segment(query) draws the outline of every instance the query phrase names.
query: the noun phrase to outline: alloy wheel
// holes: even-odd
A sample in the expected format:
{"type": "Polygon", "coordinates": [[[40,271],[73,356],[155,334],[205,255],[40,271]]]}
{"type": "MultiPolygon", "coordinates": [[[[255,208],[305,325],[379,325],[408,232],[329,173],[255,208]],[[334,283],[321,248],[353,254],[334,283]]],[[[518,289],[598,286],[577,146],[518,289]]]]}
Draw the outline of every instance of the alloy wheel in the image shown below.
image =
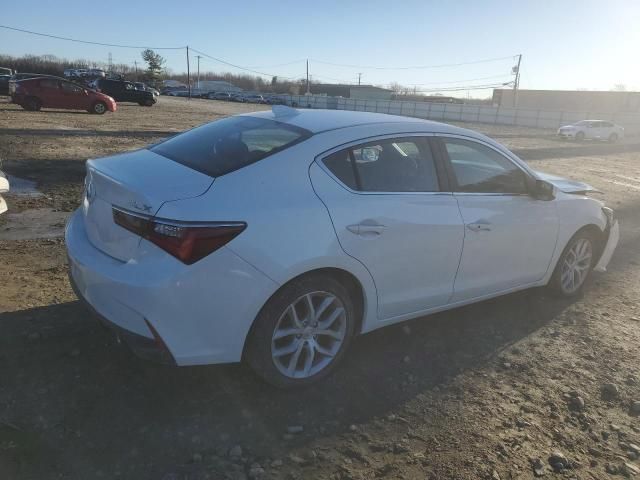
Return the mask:
{"type": "Polygon", "coordinates": [[[271,344],[271,356],[274,364],[280,373],[290,378],[308,378],[318,373],[327,367],[338,353],[346,338],[347,326],[346,311],[340,299],[331,293],[322,291],[316,291],[301,296],[288,306],[280,317],[273,332],[271,344]]]}
{"type": "Polygon", "coordinates": [[[590,271],[593,253],[593,249],[591,241],[585,238],[578,238],[564,256],[561,268],[560,284],[563,291],[568,294],[574,293],[582,286],[590,271]]]}

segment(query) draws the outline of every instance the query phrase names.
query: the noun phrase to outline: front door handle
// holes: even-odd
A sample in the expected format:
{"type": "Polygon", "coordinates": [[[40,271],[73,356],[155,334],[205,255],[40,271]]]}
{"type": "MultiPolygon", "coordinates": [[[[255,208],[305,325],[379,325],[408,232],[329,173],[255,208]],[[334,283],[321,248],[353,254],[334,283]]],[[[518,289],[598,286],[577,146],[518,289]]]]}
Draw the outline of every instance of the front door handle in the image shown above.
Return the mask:
{"type": "Polygon", "coordinates": [[[485,231],[491,231],[491,227],[489,223],[479,222],[477,223],[467,224],[467,228],[472,231],[476,232],[485,231]]]}

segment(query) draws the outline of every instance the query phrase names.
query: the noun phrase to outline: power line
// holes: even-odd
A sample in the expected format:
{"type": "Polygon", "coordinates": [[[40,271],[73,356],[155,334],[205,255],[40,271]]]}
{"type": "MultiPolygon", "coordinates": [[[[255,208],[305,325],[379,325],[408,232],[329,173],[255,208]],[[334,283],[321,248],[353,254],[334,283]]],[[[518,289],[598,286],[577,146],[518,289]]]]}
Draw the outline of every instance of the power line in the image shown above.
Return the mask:
{"type": "Polygon", "coordinates": [[[502,78],[510,76],[512,74],[499,74],[501,75],[496,75],[483,77],[479,77],[470,79],[451,81],[434,82],[424,83],[409,83],[405,85],[415,86],[436,85],[447,85],[475,81],[502,78]]]}
{"type": "Polygon", "coordinates": [[[79,43],[95,45],[114,47],[122,48],[145,49],[149,48],[155,50],[178,50],[185,49],[185,46],[175,47],[160,47],[140,46],[117,44],[104,43],[71,38],[37,32],[17,28],[4,25],[0,25],[0,28],[35,35],[51,38],[79,43]]]}
{"type": "Polygon", "coordinates": [[[317,63],[341,67],[361,69],[392,70],[426,69],[433,69],[469,65],[483,63],[494,62],[496,61],[515,58],[518,55],[509,55],[511,56],[498,57],[467,62],[453,63],[449,64],[431,65],[400,66],[393,67],[377,66],[366,65],[344,64],[322,61],[315,59],[309,59],[317,63]]]}
{"type": "Polygon", "coordinates": [[[278,77],[288,79],[292,79],[296,77],[289,77],[277,75],[272,74],[259,71],[249,68],[237,65],[207,54],[201,51],[191,48],[191,50],[207,58],[226,65],[242,70],[250,72],[256,74],[264,76],[271,77],[277,76],[278,77]]]}
{"type": "Polygon", "coordinates": [[[506,86],[510,86],[512,82],[507,82],[503,83],[491,84],[477,85],[473,85],[445,88],[424,89],[416,90],[421,93],[438,92],[451,92],[473,90],[492,89],[506,86]]]}

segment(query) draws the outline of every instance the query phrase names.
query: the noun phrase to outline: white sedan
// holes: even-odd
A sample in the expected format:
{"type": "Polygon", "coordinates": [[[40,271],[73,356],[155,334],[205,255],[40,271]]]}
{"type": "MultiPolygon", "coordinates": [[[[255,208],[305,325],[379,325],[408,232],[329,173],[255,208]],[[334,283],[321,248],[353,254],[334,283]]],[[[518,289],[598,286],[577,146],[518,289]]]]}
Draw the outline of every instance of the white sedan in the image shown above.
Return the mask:
{"type": "Polygon", "coordinates": [[[624,137],[624,128],[609,121],[595,120],[583,120],[574,124],[563,126],[558,129],[557,134],[561,139],[573,139],[580,141],[587,139],[604,140],[613,143],[624,137]]]}
{"type": "Polygon", "coordinates": [[[589,185],[537,173],[504,147],[479,133],[439,123],[374,113],[293,109],[279,105],[268,111],[236,116],[209,123],[144,149],[88,162],[83,203],[65,228],[71,279],[77,294],[140,355],[183,365],[246,361],[264,380],[282,387],[306,385],[324,377],[337,366],[355,336],[391,324],[532,287],[547,285],[561,296],[577,295],[592,269],[604,270],[618,241],[618,224],[611,210],[586,195],[589,185]]]}

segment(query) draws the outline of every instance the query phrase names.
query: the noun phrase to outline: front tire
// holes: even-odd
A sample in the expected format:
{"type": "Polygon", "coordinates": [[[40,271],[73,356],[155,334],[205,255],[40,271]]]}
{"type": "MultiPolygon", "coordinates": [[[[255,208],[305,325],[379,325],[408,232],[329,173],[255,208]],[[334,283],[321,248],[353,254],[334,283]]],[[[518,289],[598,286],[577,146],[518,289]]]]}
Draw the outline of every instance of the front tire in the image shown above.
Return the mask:
{"type": "Polygon", "coordinates": [[[107,105],[103,102],[97,102],[92,105],[90,112],[96,114],[100,115],[104,114],[107,110],[107,105]]]}
{"type": "Polygon", "coordinates": [[[248,337],[245,352],[245,359],[252,369],[265,381],[277,387],[284,388],[305,387],[326,377],[338,366],[349,346],[354,335],[356,321],[354,304],[347,288],[334,278],[324,274],[311,274],[294,280],[280,289],[261,310],[248,337]]]}
{"type": "Polygon", "coordinates": [[[595,264],[596,254],[598,247],[597,237],[591,232],[587,230],[581,230],[572,237],[563,251],[559,259],[549,285],[552,292],[558,296],[565,297],[573,297],[579,295],[582,291],[587,279],[591,272],[595,264]]]}
{"type": "Polygon", "coordinates": [[[609,143],[616,143],[618,140],[618,134],[616,133],[611,133],[608,139],[609,143]]]}
{"type": "Polygon", "coordinates": [[[141,105],[145,106],[150,107],[154,105],[155,103],[155,101],[151,99],[147,99],[141,103],[143,104],[141,105]]]}

